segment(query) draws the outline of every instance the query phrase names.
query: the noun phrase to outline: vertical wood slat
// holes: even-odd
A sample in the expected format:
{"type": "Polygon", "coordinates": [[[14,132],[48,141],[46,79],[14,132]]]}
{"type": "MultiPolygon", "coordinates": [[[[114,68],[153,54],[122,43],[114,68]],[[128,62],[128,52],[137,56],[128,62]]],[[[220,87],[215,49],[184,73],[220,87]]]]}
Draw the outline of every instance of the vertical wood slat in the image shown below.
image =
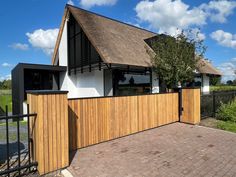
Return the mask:
{"type": "Polygon", "coordinates": [[[69,164],[69,145],[68,113],[68,103],[67,96],[67,92],[49,93],[27,93],[28,102],[30,106],[30,113],[37,113],[35,120],[31,120],[30,124],[31,129],[30,131],[32,135],[34,148],[34,153],[32,159],[38,162],[38,170],[40,175],[41,175],[63,168],[67,167],[69,164]]]}
{"type": "Polygon", "coordinates": [[[75,150],[84,147],[127,135],[159,126],[179,121],[178,106],[178,93],[168,93],[166,94],[159,94],[136,96],[111,97],[109,98],[95,98],[75,99],[69,100],[69,128],[70,139],[69,144],[70,150],[75,150]]]}
{"type": "Polygon", "coordinates": [[[198,124],[200,121],[200,89],[183,89],[182,92],[182,98],[183,102],[182,103],[183,111],[181,119],[181,122],[192,124],[198,124]]]}

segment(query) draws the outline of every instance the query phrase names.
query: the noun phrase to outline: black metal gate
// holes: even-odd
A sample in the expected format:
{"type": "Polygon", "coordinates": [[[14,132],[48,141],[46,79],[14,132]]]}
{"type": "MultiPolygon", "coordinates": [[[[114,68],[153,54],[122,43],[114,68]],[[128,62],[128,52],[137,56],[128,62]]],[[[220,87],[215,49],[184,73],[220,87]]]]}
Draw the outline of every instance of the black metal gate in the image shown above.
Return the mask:
{"type": "MultiPolygon", "coordinates": [[[[8,115],[8,108],[6,105],[5,115],[0,117],[0,120],[5,120],[5,122],[0,126],[5,126],[4,130],[5,132],[5,137],[6,141],[4,144],[0,144],[2,147],[0,151],[2,151],[0,159],[0,176],[22,176],[30,173],[31,172],[36,171],[37,163],[38,162],[33,162],[31,159],[31,155],[33,152],[33,144],[30,132],[30,118],[36,118],[36,114],[30,114],[29,111],[29,105],[27,105],[27,114],[15,115],[8,115]],[[22,127],[24,126],[26,132],[22,133],[20,128],[22,127]],[[21,141],[22,136],[23,137],[26,145],[24,145],[21,141]],[[28,119],[26,121],[22,121],[24,117],[28,119]],[[11,142],[13,137],[17,141],[11,142]],[[14,131],[15,134],[11,134],[11,131],[14,131]],[[23,151],[22,148],[22,143],[23,145],[23,151]],[[9,121],[14,120],[11,122],[9,121]],[[2,152],[5,151],[4,153],[2,152]]],[[[1,130],[0,135],[3,134],[3,130],[2,132],[1,130]]]]}
{"type": "Polygon", "coordinates": [[[236,98],[236,91],[214,91],[210,93],[205,95],[201,95],[201,118],[203,119],[209,117],[215,117],[217,110],[221,105],[222,104],[226,104],[232,101],[236,98]]]}

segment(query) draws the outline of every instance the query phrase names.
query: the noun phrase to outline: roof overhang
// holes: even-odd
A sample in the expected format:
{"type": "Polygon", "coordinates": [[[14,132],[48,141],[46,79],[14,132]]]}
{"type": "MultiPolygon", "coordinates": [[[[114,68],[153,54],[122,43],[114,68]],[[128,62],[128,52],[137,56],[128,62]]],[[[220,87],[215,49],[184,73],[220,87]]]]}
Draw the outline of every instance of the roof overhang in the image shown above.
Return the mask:
{"type": "Polygon", "coordinates": [[[66,72],[67,68],[66,66],[59,66],[39,64],[22,63],[21,63],[17,64],[13,70],[18,69],[24,69],[22,70],[26,69],[37,70],[42,70],[54,72],[66,72]]]}

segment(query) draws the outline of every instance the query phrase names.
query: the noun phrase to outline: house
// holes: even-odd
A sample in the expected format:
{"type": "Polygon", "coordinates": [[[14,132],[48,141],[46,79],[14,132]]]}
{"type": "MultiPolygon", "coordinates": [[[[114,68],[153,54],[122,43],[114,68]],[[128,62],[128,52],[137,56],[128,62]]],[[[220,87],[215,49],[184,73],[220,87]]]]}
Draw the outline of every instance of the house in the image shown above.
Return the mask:
{"type": "MultiPolygon", "coordinates": [[[[158,34],[137,27],[90,12],[84,10],[73,6],[67,5],[65,10],[52,61],[53,65],[67,66],[67,72],[61,74],[60,79],[61,89],[69,91],[68,98],[83,97],[87,97],[108,96],[128,94],[156,93],[159,92],[159,78],[151,71],[151,62],[150,57],[147,51],[150,47],[144,40],[155,36],[158,34]]],[[[197,70],[195,81],[200,83],[203,92],[209,92],[209,77],[214,76],[219,76],[222,74],[207,61],[202,59],[201,62],[205,64],[197,70]]]]}
{"type": "MultiPolygon", "coordinates": [[[[14,82],[14,76],[19,75],[19,72],[12,72],[13,78],[13,84],[15,88],[22,87],[21,92],[17,95],[23,95],[26,90],[43,89],[52,89],[65,90],[69,91],[68,98],[93,97],[128,95],[132,95],[150,93],[156,93],[160,92],[160,84],[161,80],[155,74],[152,70],[151,58],[148,52],[152,47],[145,41],[155,36],[158,34],[122,22],[75,7],[70,5],[66,5],[52,59],[52,66],[41,66],[41,70],[44,69],[44,72],[54,73],[52,77],[48,77],[49,81],[42,81],[51,83],[51,87],[41,87],[35,83],[32,87],[19,86],[16,78],[14,82]],[[53,77],[55,82],[52,85],[53,77]],[[56,82],[57,87],[53,86],[56,82]]],[[[207,61],[202,59],[199,61],[205,64],[196,71],[195,85],[201,86],[203,92],[209,92],[209,77],[218,76],[222,74],[207,61]]],[[[31,65],[31,76],[34,71],[34,67],[31,65]]],[[[13,113],[14,111],[14,100],[13,102],[13,113]]],[[[41,75],[39,73],[35,75],[41,75]]],[[[38,82],[36,78],[36,83],[38,82]]]]}

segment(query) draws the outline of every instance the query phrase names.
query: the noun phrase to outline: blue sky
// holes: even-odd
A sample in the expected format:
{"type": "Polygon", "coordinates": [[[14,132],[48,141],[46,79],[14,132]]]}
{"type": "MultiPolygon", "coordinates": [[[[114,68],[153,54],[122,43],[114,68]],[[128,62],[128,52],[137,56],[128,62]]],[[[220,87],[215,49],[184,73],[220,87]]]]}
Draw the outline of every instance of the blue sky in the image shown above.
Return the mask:
{"type": "Polygon", "coordinates": [[[0,19],[2,23],[0,33],[0,80],[9,77],[12,68],[19,62],[50,64],[51,60],[51,56],[66,2],[72,3],[75,5],[118,20],[145,28],[158,33],[165,32],[172,35],[175,34],[177,28],[182,29],[191,29],[200,33],[200,38],[205,38],[205,44],[208,48],[205,57],[210,59],[214,65],[218,67],[225,75],[223,80],[234,79],[236,78],[233,72],[236,68],[236,1],[225,0],[217,1],[206,1],[200,0],[196,1],[178,0],[95,0],[21,0],[23,1],[15,0],[11,1],[2,1],[0,8],[0,19]]]}

